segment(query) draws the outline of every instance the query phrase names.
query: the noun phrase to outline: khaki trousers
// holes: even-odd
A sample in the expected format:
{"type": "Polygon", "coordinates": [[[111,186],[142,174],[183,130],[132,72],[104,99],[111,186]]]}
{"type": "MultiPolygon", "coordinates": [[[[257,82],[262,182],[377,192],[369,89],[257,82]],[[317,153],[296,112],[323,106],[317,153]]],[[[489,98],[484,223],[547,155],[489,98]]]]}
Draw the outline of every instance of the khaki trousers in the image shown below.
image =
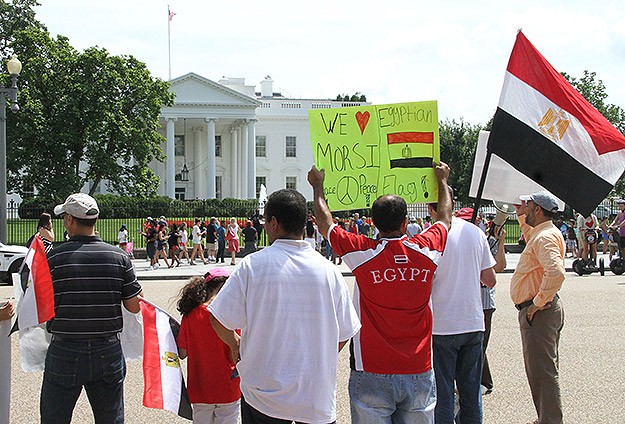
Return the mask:
{"type": "Polygon", "coordinates": [[[558,349],[560,334],[564,324],[564,314],[562,301],[556,296],[549,309],[536,312],[531,323],[527,321],[527,308],[523,308],[518,315],[526,373],[536,411],[537,411],[539,424],[561,424],[563,420],[559,381],[559,370],[558,349]]]}

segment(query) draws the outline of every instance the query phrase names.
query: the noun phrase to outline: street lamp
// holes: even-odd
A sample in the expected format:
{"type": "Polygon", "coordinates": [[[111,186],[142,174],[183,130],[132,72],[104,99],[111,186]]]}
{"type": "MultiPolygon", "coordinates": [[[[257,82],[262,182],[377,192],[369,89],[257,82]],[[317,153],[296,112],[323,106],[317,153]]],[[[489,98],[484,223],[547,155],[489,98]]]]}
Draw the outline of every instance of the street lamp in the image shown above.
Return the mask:
{"type": "Polygon", "coordinates": [[[17,80],[18,76],[22,69],[22,64],[14,54],[7,64],[7,68],[12,80],[11,87],[7,88],[0,86],[0,242],[7,243],[7,173],[6,150],[6,101],[10,101],[12,112],[16,112],[20,109],[17,103],[17,91],[18,93],[17,80]]]}

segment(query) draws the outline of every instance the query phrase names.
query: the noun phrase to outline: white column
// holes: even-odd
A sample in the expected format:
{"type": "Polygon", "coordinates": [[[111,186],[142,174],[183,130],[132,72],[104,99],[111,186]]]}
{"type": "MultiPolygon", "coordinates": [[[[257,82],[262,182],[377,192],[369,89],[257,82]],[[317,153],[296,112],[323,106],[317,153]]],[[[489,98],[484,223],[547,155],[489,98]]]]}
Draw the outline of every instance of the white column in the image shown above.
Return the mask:
{"type": "MultiPolygon", "coordinates": [[[[204,183],[205,173],[202,163],[203,151],[202,147],[203,145],[203,139],[202,134],[203,128],[200,126],[193,126],[191,129],[193,136],[194,153],[192,158],[193,162],[192,172],[193,174],[193,198],[200,199],[202,198],[204,191],[204,183]]],[[[188,159],[186,163],[191,163],[188,159]]]]}
{"type": "Polygon", "coordinates": [[[241,125],[239,129],[239,137],[241,149],[240,162],[240,167],[241,171],[240,176],[240,198],[247,198],[247,174],[248,176],[247,162],[248,148],[246,135],[247,125],[241,125]]]}
{"type": "Polygon", "coordinates": [[[166,120],[167,141],[166,142],[166,176],[165,180],[166,192],[166,197],[175,198],[175,167],[174,130],[174,123],[178,119],[173,117],[168,117],[166,120]]]}
{"type": "Polygon", "coordinates": [[[256,119],[251,119],[247,121],[247,143],[248,147],[247,166],[248,173],[247,176],[247,198],[252,199],[256,197],[256,176],[255,171],[256,167],[255,144],[255,127],[256,119]]]}
{"type": "Polygon", "coordinates": [[[207,173],[206,175],[207,179],[207,189],[206,198],[216,198],[215,176],[216,178],[215,167],[215,126],[216,118],[205,118],[207,125],[207,173]]]}
{"type": "Polygon", "coordinates": [[[238,172],[237,167],[237,132],[235,127],[231,127],[231,149],[230,153],[231,157],[230,170],[230,197],[237,198],[237,176],[238,172]]]}

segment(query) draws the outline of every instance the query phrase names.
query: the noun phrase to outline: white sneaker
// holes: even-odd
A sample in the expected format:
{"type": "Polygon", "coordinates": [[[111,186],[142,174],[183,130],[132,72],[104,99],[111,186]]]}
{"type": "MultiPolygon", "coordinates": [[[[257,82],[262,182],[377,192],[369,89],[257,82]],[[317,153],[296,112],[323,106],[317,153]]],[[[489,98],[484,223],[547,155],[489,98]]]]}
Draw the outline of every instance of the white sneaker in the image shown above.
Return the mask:
{"type": "Polygon", "coordinates": [[[150,271],[154,269],[152,267],[150,264],[146,269],[146,271],[150,271]]]}
{"type": "Polygon", "coordinates": [[[157,263],[158,264],[155,264],[153,265],[153,269],[156,270],[161,266],[157,263]]]}

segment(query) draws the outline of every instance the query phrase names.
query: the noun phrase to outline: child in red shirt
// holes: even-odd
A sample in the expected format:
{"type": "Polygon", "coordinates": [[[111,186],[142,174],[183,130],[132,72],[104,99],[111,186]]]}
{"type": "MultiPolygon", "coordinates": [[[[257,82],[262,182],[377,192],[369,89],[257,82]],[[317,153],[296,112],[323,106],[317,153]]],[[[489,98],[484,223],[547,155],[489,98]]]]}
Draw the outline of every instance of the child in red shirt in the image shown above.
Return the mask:
{"type": "Polygon", "coordinates": [[[193,409],[193,423],[237,424],[241,394],[239,384],[240,382],[235,370],[235,364],[230,360],[230,348],[221,341],[210,324],[210,313],[207,308],[230,275],[224,268],[213,268],[202,277],[194,277],[181,289],[177,307],[183,316],[177,342],[180,359],[188,358],[187,370],[188,377],[187,390],[193,409]]]}

